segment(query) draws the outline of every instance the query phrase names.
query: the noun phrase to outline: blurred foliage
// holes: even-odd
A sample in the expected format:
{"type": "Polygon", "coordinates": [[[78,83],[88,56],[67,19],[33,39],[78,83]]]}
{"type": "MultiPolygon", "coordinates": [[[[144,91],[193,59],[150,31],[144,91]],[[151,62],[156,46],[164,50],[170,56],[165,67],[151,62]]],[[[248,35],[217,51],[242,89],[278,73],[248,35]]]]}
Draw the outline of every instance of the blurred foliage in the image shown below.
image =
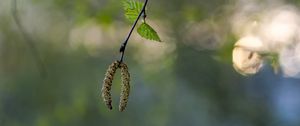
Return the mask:
{"type": "MultiPolygon", "coordinates": [[[[134,37],[130,40],[125,59],[132,77],[132,88],[127,109],[122,113],[115,109],[110,111],[106,108],[100,96],[100,89],[107,66],[119,57],[118,50],[120,45],[129,29],[130,24],[126,23],[120,0],[30,0],[24,1],[18,0],[21,20],[28,33],[32,36],[47,70],[47,78],[41,78],[29,48],[20,32],[11,17],[10,8],[11,0],[1,0],[0,5],[0,111],[0,126],[7,126],[100,126],[127,126],[180,126],[184,125],[225,126],[295,126],[300,124],[299,116],[292,116],[297,120],[292,122],[278,115],[276,103],[277,90],[285,85],[290,86],[300,91],[299,79],[286,79],[278,75],[273,74],[271,68],[266,67],[264,71],[254,76],[246,78],[235,72],[231,63],[231,53],[234,43],[237,39],[230,31],[227,20],[234,4],[232,0],[150,0],[147,12],[148,19],[158,24],[158,31],[165,34],[160,37],[165,37],[164,42],[155,44],[151,49],[146,48],[153,44],[134,37]],[[186,25],[195,22],[206,22],[215,23],[221,35],[222,46],[214,49],[199,48],[186,44],[186,25]],[[79,27],[91,22],[96,22],[96,25],[80,35],[84,36],[79,44],[73,42],[71,35],[79,27]],[[168,25],[159,25],[161,22],[168,25]],[[173,45],[171,49],[167,44],[173,45]],[[169,30],[164,31],[163,27],[169,30]]],[[[117,106],[120,89],[120,79],[115,79],[113,87],[113,106],[117,106]]],[[[200,38],[207,37],[199,33],[200,38]]],[[[208,39],[207,43],[213,42],[208,39]]]]}

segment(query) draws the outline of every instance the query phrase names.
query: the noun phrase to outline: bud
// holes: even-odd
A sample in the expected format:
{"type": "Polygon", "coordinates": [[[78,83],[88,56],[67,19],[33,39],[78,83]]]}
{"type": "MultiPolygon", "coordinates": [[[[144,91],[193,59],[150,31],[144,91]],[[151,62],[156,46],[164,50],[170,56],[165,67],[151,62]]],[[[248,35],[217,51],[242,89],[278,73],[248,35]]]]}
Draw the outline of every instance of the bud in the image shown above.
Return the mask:
{"type": "Polygon", "coordinates": [[[265,51],[263,48],[262,41],[261,43],[260,39],[253,37],[245,37],[241,39],[236,43],[234,48],[232,54],[233,65],[236,71],[243,75],[249,75],[256,74],[262,67],[263,61],[263,57],[258,53],[265,51]]]}

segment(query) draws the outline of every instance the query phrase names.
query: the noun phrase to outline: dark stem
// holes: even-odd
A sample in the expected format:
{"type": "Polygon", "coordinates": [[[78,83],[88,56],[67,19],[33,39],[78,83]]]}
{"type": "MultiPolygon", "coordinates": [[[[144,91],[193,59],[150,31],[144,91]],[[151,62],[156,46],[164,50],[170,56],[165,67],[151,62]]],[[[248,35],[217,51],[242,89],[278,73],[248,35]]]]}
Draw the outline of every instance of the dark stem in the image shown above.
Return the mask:
{"type": "Polygon", "coordinates": [[[42,77],[46,77],[47,75],[46,69],[42,60],[40,57],[36,47],[34,43],[32,38],[26,33],[24,28],[21,24],[20,18],[19,18],[17,10],[17,0],[12,0],[12,5],[11,5],[12,7],[11,8],[13,19],[15,22],[18,29],[19,29],[25,40],[25,42],[28,46],[29,47],[36,64],[38,68],[39,72],[42,77]]]}
{"type": "Polygon", "coordinates": [[[127,37],[123,43],[122,43],[119,52],[120,50],[121,55],[120,60],[118,61],[123,62],[124,55],[125,51],[129,38],[130,38],[133,31],[136,26],[137,23],[142,15],[145,15],[143,16],[145,19],[146,14],[145,11],[146,5],[147,7],[148,0],[145,0],[145,2],[142,9],[139,14],[132,27],[127,37]]]}

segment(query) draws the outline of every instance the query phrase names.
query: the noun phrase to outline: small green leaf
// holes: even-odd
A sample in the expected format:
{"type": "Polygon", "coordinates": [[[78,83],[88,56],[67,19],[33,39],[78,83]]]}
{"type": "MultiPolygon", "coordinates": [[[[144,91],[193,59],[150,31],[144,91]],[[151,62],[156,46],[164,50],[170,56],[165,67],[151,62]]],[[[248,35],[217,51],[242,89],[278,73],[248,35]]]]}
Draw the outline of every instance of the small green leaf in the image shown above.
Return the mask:
{"type": "Polygon", "coordinates": [[[157,33],[151,26],[144,22],[138,27],[137,31],[140,36],[147,39],[156,41],[161,42],[161,40],[157,33]]]}
{"type": "Polygon", "coordinates": [[[278,54],[272,54],[274,55],[270,55],[272,56],[271,61],[271,65],[275,74],[278,74],[279,72],[280,66],[279,62],[279,58],[278,54]]]}
{"type": "Polygon", "coordinates": [[[125,11],[125,16],[130,22],[134,22],[137,18],[139,14],[143,7],[143,3],[137,1],[131,0],[125,0],[123,3],[123,7],[125,11]]]}
{"type": "Polygon", "coordinates": [[[275,53],[261,53],[260,55],[266,59],[273,69],[274,73],[277,74],[279,73],[280,67],[279,58],[279,54],[275,53]]]}

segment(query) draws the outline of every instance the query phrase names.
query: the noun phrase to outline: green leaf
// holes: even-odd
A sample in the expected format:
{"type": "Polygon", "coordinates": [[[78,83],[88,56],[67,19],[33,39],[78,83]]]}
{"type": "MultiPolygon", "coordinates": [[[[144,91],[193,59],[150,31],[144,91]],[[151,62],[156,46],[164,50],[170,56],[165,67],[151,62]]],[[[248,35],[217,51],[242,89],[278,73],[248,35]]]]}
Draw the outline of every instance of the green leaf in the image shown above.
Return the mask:
{"type": "Polygon", "coordinates": [[[161,40],[157,33],[151,26],[144,22],[138,27],[137,31],[140,36],[147,39],[156,41],[161,42],[161,40]]]}
{"type": "Polygon", "coordinates": [[[137,18],[139,14],[143,7],[143,3],[137,1],[131,0],[127,0],[123,2],[123,7],[125,11],[125,16],[130,22],[134,22],[137,18]]]}
{"type": "Polygon", "coordinates": [[[280,67],[279,60],[279,55],[277,54],[272,54],[271,57],[270,61],[271,59],[271,65],[275,74],[278,74],[279,72],[280,67]]]}
{"type": "Polygon", "coordinates": [[[279,73],[280,67],[279,58],[279,54],[277,53],[260,53],[261,56],[265,59],[266,59],[273,69],[274,73],[277,74],[279,73]]]}

